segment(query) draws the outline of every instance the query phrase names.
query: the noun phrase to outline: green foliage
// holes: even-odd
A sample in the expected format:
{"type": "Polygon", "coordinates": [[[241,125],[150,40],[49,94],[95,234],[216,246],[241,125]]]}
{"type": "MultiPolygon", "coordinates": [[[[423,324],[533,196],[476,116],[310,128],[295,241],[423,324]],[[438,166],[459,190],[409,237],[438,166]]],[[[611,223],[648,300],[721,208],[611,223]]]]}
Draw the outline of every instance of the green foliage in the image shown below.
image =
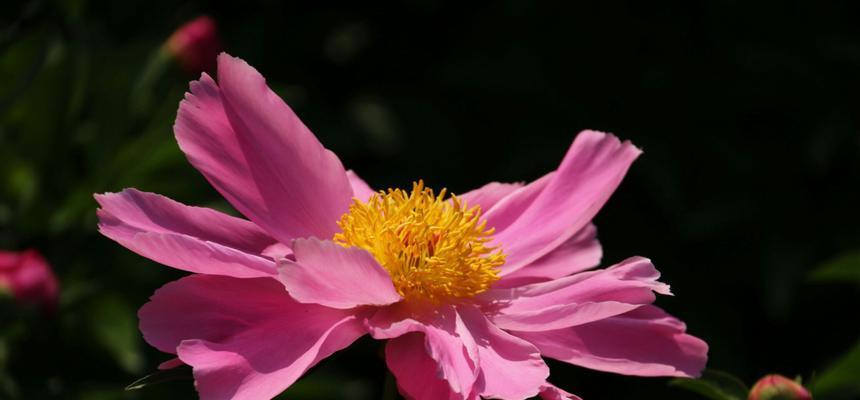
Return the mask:
{"type": "Polygon", "coordinates": [[[683,378],[677,378],[670,381],[670,385],[690,391],[698,394],[705,398],[713,400],[746,400],[749,389],[740,379],[726,372],[712,369],[706,369],[700,378],[695,379],[683,378]]]}
{"type": "Polygon", "coordinates": [[[860,285],[860,251],[853,251],[844,253],[815,268],[810,275],[811,280],[818,282],[840,282],[851,283],[860,285]]]}
{"type": "Polygon", "coordinates": [[[852,399],[860,397],[860,375],[857,374],[860,369],[860,340],[856,344],[828,368],[816,376],[811,385],[811,389],[815,397],[819,399],[852,399]]]}

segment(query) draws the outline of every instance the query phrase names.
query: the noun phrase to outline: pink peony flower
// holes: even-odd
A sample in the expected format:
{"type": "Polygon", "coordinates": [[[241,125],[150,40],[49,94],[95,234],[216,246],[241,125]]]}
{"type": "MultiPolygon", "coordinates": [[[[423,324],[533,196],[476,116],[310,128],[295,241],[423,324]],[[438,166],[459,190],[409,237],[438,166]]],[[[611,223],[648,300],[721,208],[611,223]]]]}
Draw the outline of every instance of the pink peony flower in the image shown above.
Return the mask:
{"type": "Polygon", "coordinates": [[[171,35],[165,44],[166,50],[178,60],[183,69],[190,73],[196,74],[201,72],[214,70],[217,55],[221,50],[221,43],[217,33],[217,25],[211,17],[204,15],[196,18],[184,24],[171,35]]]}
{"type": "Polygon", "coordinates": [[[57,303],[59,291],[59,283],[48,263],[36,250],[31,249],[21,252],[0,251],[0,290],[9,291],[18,302],[38,305],[49,311],[53,311],[57,303]]]}
{"type": "Polygon", "coordinates": [[[778,374],[771,374],[762,378],[754,385],[749,394],[748,400],[776,400],[780,399],[791,400],[812,400],[810,392],[799,383],[795,381],[778,374]]]}
{"type": "Polygon", "coordinates": [[[706,361],[707,343],[685,333],[685,324],[651,304],[657,294],[671,294],[650,261],[637,256],[605,269],[595,269],[602,252],[591,220],[613,192],[641,150],[606,133],[586,131],[577,136],[558,169],[529,184],[491,183],[458,197],[430,190],[419,181],[409,190],[374,191],[319,142],[292,111],[266,84],[264,78],[244,61],[224,54],[218,57],[218,83],[205,73],[180,103],[175,129],[177,141],[189,160],[248,221],[205,208],[187,206],[158,195],[134,190],[98,195],[101,232],[131,250],[160,263],[195,273],[159,289],[139,312],[140,327],[146,340],[158,349],[178,356],[163,368],[183,363],[192,366],[197,389],[202,399],[265,399],[278,395],[315,364],[366,334],[386,342],[385,359],[404,397],[416,399],[476,399],[480,397],[519,399],[539,395],[547,399],[577,398],[546,382],[550,372],[542,356],[598,370],[638,376],[698,376],[706,361]]]}

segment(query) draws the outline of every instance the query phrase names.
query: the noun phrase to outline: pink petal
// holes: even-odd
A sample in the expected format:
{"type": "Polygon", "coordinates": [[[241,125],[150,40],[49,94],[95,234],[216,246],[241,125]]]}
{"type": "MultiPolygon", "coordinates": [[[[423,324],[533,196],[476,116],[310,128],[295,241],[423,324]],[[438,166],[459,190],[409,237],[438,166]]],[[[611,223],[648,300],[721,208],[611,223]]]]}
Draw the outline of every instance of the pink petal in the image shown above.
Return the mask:
{"type": "Polygon", "coordinates": [[[437,375],[448,383],[452,391],[465,398],[471,391],[478,377],[477,346],[460,316],[452,306],[443,306],[428,315],[410,315],[407,309],[399,304],[378,311],[367,323],[370,334],[377,339],[390,339],[414,332],[424,332],[425,349],[437,365],[437,375]]]}
{"type": "Polygon", "coordinates": [[[540,195],[556,174],[555,170],[524,186],[512,190],[509,194],[495,202],[492,206],[485,210],[483,216],[487,222],[487,226],[494,228],[496,232],[500,232],[507,228],[514,222],[529,208],[536,198],[540,195]]]}
{"type": "Polygon", "coordinates": [[[573,364],[593,369],[627,375],[648,376],[669,376],[698,377],[706,364],[708,347],[704,341],[685,333],[685,324],[654,306],[644,306],[628,313],[583,325],[545,332],[512,332],[537,346],[543,355],[573,364]]]}
{"type": "Polygon", "coordinates": [[[429,356],[425,347],[425,341],[420,333],[410,333],[399,337],[391,339],[387,342],[385,349],[385,357],[388,367],[396,378],[398,389],[406,398],[416,400],[429,400],[446,399],[450,400],[463,399],[462,395],[454,393],[448,383],[437,376],[437,363],[429,356]]]}
{"type": "Polygon", "coordinates": [[[267,207],[257,183],[251,174],[247,159],[240,146],[237,135],[225,113],[221,90],[210,76],[204,73],[198,81],[190,82],[190,91],[180,103],[174,127],[174,132],[179,146],[193,166],[241,213],[254,219],[265,219],[267,207]]]}
{"type": "Polygon", "coordinates": [[[541,388],[539,395],[543,400],[581,400],[581,398],[575,395],[565,391],[547,382],[541,388]]]}
{"type": "Polygon", "coordinates": [[[277,274],[275,263],[260,254],[265,248],[274,243],[273,239],[251,222],[226,215],[211,209],[187,206],[159,195],[128,189],[118,193],[109,193],[94,196],[102,208],[98,210],[100,232],[131,250],[154,261],[179,269],[198,273],[224,275],[244,278],[251,277],[273,276],[277,274]]]}
{"type": "Polygon", "coordinates": [[[353,193],[353,197],[365,203],[375,192],[369,185],[352,170],[347,170],[346,173],[353,193]]]}
{"type": "Polygon", "coordinates": [[[218,75],[224,109],[244,155],[252,177],[262,197],[264,207],[250,210],[249,218],[263,227],[282,242],[287,243],[290,239],[304,237],[331,238],[338,229],[336,222],[347,210],[352,197],[352,190],[342,164],[335,154],[324,148],[313,134],[275,93],[269,89],[262,75],[244,61],[222,53],[218,58],[218,75]]]}
{"type": "Polygon", "coordinates": [[[496,307],[491,318],[494,323],[504,329],[527,331],[542,331],[584,324],[627,312],[654,301],[654,293],[670,294],[668,285],[658,282],[659,274],[647,258],[634,257],[607,269],[584,272],[547,282],[533,284],[511,289],[497,289],[489,291],[481,296],[496,307]]]}
{"type": "Polygon", "coordinates": [[[482,212],[487,212],[494,205],[504,198],[523,186],[521,183],[507,183],[491,182],[481,187],[458,196],[462,200],[470,207],[479,205],[482,212]]]}
{"type": "Polygon", "coordinates": [[[487,214],[488,225],[497,229],[493,244],[501,245],[507,256],[506,263],[501,274],[507,275],[535,261],[566,241],[589,223],[620,183],[630,165],[641,152],[629,142],[622,142],[614,136],[596,131],[584,131],[578,135],[555,174],[550,176],[546,186],[526,207],[506,207],[500,202],[487,214]],[[512,215],[518,209],[521,213],[514,222],[498,224],[497,212],[512,215]]]}
{"type": "Polygon", "coordinates": [[[506,333],[488,321],[477,307],[462,306],[458,311],[478,346],[477,351],[480,368],[480,374],[478,384],[481,396],[492,398],[527,398],[537,395],[549,374],[549,369],[543,361],[537,348],[528,342],[506,333]]]}
{"type": "Polygon", "coordinates": [[[193,275],[163,286],[139,312],[141,330],[148,343],[165,352],[176,352],[183,363],[193,366],[197,389],[202,399],[226,399],[271,398],[286,389],[309,368],[325,357],[347,346],[364,333],[358,316],[348,312],[319,306],[298,303],[291,299],[277,280],[269,278],[240,279],[211,275],[193,275]]]}
{"type": "Polygon", "coordinates": [[[371,254],[360,248],[345,248],[333,242],[310,239],[297,239],[292,243],[296,261],[283,260],[280,268],[280,275],[287,290],[293,298],[302,303],[313,303],[340,309],[348,309],[363,305],[375,305],[380,306],[395,303],[402,299],[395,288],[388,272],[380,266],[371,254]]]}
{"type": "Polygon", "coordinates": [[[596,227],[592,224],[588,224],[582,230],[555,249],[532,263],[504,277],[493,286],[499,288],[507,288],[521,286],[527,284],[546,281],[559,278],[595,267],[599,264],[602,257],[602,249],[596,236],[597,232],[596,227]]]}

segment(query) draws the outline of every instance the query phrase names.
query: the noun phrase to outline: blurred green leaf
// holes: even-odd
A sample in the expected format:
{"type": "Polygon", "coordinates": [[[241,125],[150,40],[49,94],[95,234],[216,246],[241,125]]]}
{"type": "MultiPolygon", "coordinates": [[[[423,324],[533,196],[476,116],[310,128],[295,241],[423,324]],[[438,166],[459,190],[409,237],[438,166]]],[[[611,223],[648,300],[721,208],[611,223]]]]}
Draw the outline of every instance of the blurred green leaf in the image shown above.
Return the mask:
{"type": "Polygon", "coordinates": [[[749,388],[738,378],[726,372],[712,369],[706,369],[700,378],[696,379],[681,378],[677,378],[670,381],[671,386],[679,387],[689,391],[697,393],[706,398],[714,400],[742,400],[747,398],[749,388]]]}
{"type": "Polygon", "coordinates": [[[172,369],[162,370],[155,372],[137,380],[127,386],[124,390],[138,390],[153,385],[176,380],[193,379],[192,370],[189,366],[181,366],[172,369]]]}
{"type": "Polygon", "coordinates": [[[130,373],[138,373],[143,365],[136,319],[134,310],[120,298],[113,296],[103,296],[91,306],[90,315],[90,324],[96,339],[114,358],[119,365],[126,371],[130,373]]]}
{"type": "Polygon", "coordinates": [[[831,260],[824,263],[814,269],[810,276],[810,280],[822,282],[852,282],[860,284],[860,251],[852,251],[840,255],[831,260]]]}
{"type": "Polygon", "coordinates": [[[839,399],[857,398],[860,394],[860,363],[860,341],[858,341],[848,352],[822,373],[815,378],[810,387],[816,398],[839,399]]]}

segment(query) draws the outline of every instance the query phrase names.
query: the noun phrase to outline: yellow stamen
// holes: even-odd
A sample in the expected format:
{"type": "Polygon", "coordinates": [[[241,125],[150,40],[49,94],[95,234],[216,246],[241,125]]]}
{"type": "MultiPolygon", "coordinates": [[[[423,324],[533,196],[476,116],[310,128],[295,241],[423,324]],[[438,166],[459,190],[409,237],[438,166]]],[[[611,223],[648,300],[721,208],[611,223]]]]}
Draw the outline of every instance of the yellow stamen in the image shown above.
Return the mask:
{"type": "Polygon", "coordinates": [[[369,251],[389,273],[398,292],[407,300],[423,299],[436,303],[470,297],[485,291],[498,279],[499,267],[504,264],[505,256],[500,249],[487,246],[494,229],[486,229],[486,221],[480,221],[481,211],[479,206],[470,208],[455,196],[445,199],[445,188],[437,195],[420,181],[414,184],[411,193],[397,188],[378,192],[365,202],[354,200],[348,212],[342,216],[338,224],[342,231],[334,236],[334,241],[345,247],[355,246],[369,251]]]}

